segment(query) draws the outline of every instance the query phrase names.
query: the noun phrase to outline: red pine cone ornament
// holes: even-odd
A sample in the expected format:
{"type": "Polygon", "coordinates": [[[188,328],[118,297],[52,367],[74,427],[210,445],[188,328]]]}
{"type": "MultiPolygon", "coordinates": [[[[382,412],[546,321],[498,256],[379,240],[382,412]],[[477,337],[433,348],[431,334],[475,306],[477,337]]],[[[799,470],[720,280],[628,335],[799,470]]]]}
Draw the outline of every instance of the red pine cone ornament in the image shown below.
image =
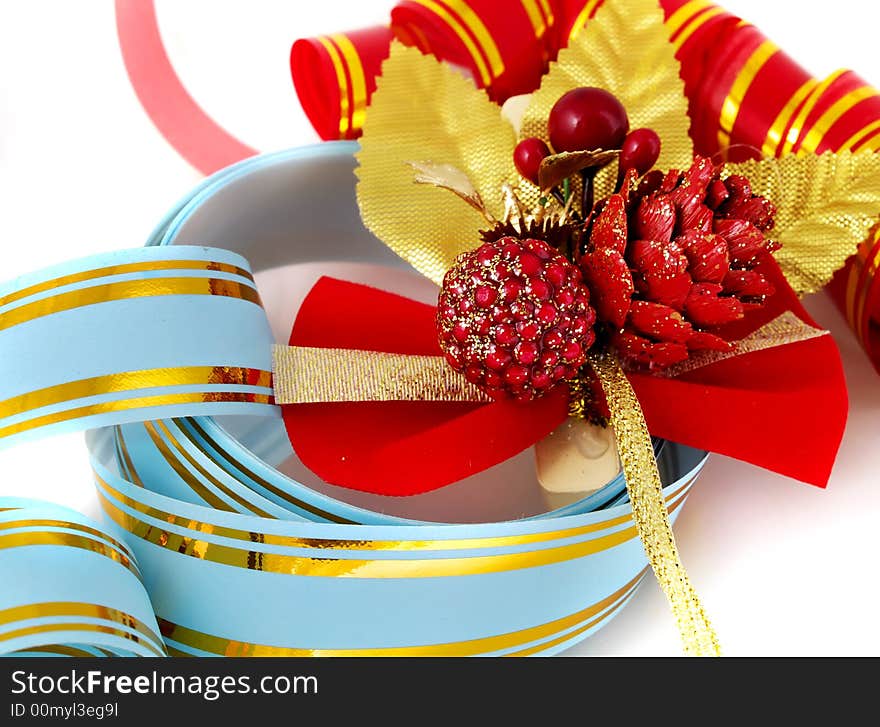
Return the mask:
{"type": "Polygon", "coordinates": [[[722,180],[710,160],[698,157],[687,172],[648,173],[635,192],[612,195],[593,223],[587,251],[579,261],[601,324],[605,322],[611,341],[623,361],[631,367],[659,370],[687,359],[693,350],[729,350],[732,345],[717,335],[717,328],[743,317],[746,308],[761,306],[775,288],[754,268],[762,258],[780,247],[763,235],[773,227],[776,208],[767,199],[753,194],[748,180],[737,174],[722,180]]]}
{"type": "Polygon", "coordinates": [[[587,351],[596,339],[592,328],[597,316],[590,305],[590,294],[582,279],[581,271],[563,255],[541,240],[503,237],[460,255],[455,264],[445,275],[438,303],[437,322],[440,344],[450,365],[494,398],[512,397],[521,400],[529,400],[541,396],[558,383],[574,379],[586,360],[587,351]]]}

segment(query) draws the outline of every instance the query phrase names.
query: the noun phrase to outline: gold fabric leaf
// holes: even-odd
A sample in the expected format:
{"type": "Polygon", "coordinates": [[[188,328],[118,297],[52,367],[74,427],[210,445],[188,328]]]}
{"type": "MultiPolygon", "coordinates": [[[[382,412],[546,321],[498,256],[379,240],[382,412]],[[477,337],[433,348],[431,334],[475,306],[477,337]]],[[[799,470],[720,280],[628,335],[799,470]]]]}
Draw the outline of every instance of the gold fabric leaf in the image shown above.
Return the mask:
{"type": "Polygon", "coordinates": [[[844,151],[836,154],[789,156],[776,160],[750,161],[726,166],[726,171],[747,176],[755,193],[767,196],[778,208],[776,226],[770,235],[784,246],[774,254],[793,289],[800,295],[818,290],[830,281],[833,274],[867,237],[872,227],[877,224],[880,211],[880,155],[868,152],[855,153],[844,151]]]}
{"type": "MultiPolygon", "coordinates": [[[[618,97],[627,110],[631,128],[650,127],[658,133],[662,141],[661,154],[656,167],[686,169],[692,161],[693,149],[689,133],[688,107],[678,63],[664,23],[664,14],[657,0],[620,0],[605,3],[566,49],[562,50],[542,82],[540,89],[533,94],[522,124],[521,136],[547,138],[547,119],[554,103],[567,91],[580,86],[594,86],[604,88],[618,97]]],[[[603,175],[597,179],[596,197],[600,198],[612,192],[616,174],[603,175]]]]}
{"type": "Polygon", "coordinates": [[[502,184],[518,181],[512,158],[516,140],[512,127],[501,118],[500,110],[485,93],[475,89],[472,82],[435,59],[395,42],[385,63],[365,119],[364,132],[357,158],[359,162],[357,196],[363,222],[375,235],[409,263],[438,284],[459,253],[480,245],[478,230],[487,225],[481,214],[444,188],[415,183],[411,161],[456,167],[467,174],[492,216],[499,217],[503,214],[502,184]]]}
{"type": "MultiPolygon", "coordinates": [[[[414,179],[416,183],[436,186],[451,191],[482,214],[486,215],[485,206],[479,193],[475,188],[469,177],[461,170],[451,165],[445,164],[437,164],[422,162],[410,162],[415,172],[414,179]]],[[[487,219],[491,223],[495,223],[494,219],[487,219]]]]}

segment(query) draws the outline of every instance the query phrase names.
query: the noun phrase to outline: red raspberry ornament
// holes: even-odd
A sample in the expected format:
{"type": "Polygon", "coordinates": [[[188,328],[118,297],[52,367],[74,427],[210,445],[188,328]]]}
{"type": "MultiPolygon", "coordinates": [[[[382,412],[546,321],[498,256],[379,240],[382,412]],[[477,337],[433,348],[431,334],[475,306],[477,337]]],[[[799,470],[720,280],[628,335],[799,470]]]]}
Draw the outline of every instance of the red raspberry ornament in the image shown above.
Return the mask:
{"type": "Polygon", "coordinates": [[[521,400],[537,398],[562,381],[574,379],[595,339],[593,327],[596,317],[589,300],[589,291],[583,283],[580,270],[565,257],[541,240],[503,237],[459,256],[454,266],[446,273],[438,302],[437,323],[440,345],[450,365],[494,398],[512,397],[521,400]]]}

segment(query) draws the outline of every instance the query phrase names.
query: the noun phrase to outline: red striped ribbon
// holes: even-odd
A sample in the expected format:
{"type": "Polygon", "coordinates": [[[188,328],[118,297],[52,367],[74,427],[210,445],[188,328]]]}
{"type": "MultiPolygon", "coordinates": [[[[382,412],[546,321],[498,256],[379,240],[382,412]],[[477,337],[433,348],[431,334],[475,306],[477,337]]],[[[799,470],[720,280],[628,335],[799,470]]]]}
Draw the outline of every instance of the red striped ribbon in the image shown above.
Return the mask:
{"type": "MultiPolygon", "coordinates": [[[[720,153],[733,162],[752,157],[831,151],[880,149],[880,94],[851,71],[840,71],[823,80],[815,79],[756,28],[707,0],[661,0],[670,34],[681,64],[692,122],[691,134],[697,151],[710,156],[720,153]]],[[[323,139],[356,138],[374,83],[392,37],[469,70],[478,86],[485,87],[495,101],[536,89],[547,64],[596,12],[604,0],[514,0],[502,4],[494,0],[401,0],[391,12],[390,27],[297,41],[291,56],[291,70],[302,104],[323,139]],[[354,95],[346,82],[362,69],[367,74],[354,95]],[[321,52],[329,45],[344,43],[349,53],[321,52]]],[[[880,370],[880,285],[876,274],[880,261],[880,234],[865,242],[828,288],[880,370]]]]}
{"type": "MultiPolygon", "coordinates": [[[[691,132],[697,151],[709,155],[721,152],[735,162],[746,156],[771,156],[844,150],[880,150],[880,94],[851,71],[839,71],[823,80],[815,79],[759,31],[708,0],[661,0],[672,42],[676,48],[690,106],[691,132]]],[[[392,10],[389,26],[298,40],[290,51],[291,72],[303,109],[323,139],[354,139],[360,135],[365,112],[392,37],[468,70],[495,101],[536,89],[549,61],[599,8],[604,0],[402,0],[392,10]]],[[[152,0],[137,3],[116,0],[117,27],[124,63],[135,91],[152,121],[175,149],[199,170],[207,174],[255,153],[209,117],[184,89],[163,47],[152,0]]],[[[880,369],[880,283],[876,274],[880,259],[880,238],[875,234],[863,244],[829,286],[833,297],[880,369]]]]}

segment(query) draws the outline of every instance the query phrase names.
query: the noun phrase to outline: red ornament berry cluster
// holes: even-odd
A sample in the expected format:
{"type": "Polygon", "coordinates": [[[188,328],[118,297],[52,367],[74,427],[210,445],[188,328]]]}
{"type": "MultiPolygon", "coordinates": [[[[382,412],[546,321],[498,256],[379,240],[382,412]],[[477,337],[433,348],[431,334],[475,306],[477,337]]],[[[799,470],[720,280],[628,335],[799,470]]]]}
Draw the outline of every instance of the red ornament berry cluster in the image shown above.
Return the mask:
{"type": "Polygon", "coordinates": [[[587,351],[596,339],[592,329],[596,315],[589,304],[589,291],[583,284],[580,270],[565,257],[541,241],[508,237],[484,244],[476,250],[462,254],[445,276],[438,304],[437,322],[441,346],[450,365],[495,398],[513,397],[525,401],[539,396],[561,381],[573,379],[586,360],[587,351]]]}
{"type": "Polygon", "coordinates": [[[763,235],[772,228],[775,209],[767,199],[753,194],[747,180],[739,175],[722,180],[710,160],[698,157],[686,173],[648,174],[634,193],[621,192],[610,197],[592,225],[588,248],[580,262],[600,320],[608,324],[612,343],[625,363],[656,370],[686,360],[692,350],[728,350],[732,345],[716,334],[718,327],[742,318],[747,308],[760,306],[775,289],[755,268],[762,258],[779,247],[763,235]]]}
{"type": "MultiPolygon", "coordinates": [[[[629,120],[625,108],[615,96],[604,89],[592,87],[580,87],[566,93],[553,105],[548,120],[548,138],[556,153],[586,150],[607,150],[620,149],[619,166],[622,172],[633,168],[643,175],[651,169],[659,157],[661,144],[659,137],[653,130],[644,128],[629,131],[629,120]]],[[[514,151],[514,163],[520,174],[534,184],[538,183],[540,163],[552,153],[546,141],[532,136],[519,142],[514,151]]]]}
{"type": "Polygon", "coordinates": [[[728,350],[732,345],[719,335],[719,328],[742,317],[749,308],[761,306],[775,289],[755,267],[779,246],[764,236],[774,225],[775,206],[751,190],[748,180],[736,175],[723,179],[710,160],[698,157],[688,171],[650,171],[659,158],[662,143],[653,129],[630,129],[626,111],[618,99],[603,89],[584,87],[563,94],[549,114],[546,140],[533,137],[522,140],[514,149],[514,164],[522,176],[534,184],[546,183],[542,207],[534,215],[505,220],[483,233],[485,245],[460,256],[443,281],[437,316],[440,343],[450,365],[495,398],[533,399],[560,383],[577,379],[593,344],[614,348],[623,362],[633,368],[659,370],[687,359],[694,350],[728,350]],[[597,164],[607,164],[615,155],[594,153],[616,149],[619,166],[616,192],[594,205],[593,192],[597,164]],[[559,180],[558,168],[569,170],[572,160],[577,160],[583,198],[573,206],[571,178],[559,180]],[[548,219],[546,207],[553,196],[563,213],[548,219]]]}

